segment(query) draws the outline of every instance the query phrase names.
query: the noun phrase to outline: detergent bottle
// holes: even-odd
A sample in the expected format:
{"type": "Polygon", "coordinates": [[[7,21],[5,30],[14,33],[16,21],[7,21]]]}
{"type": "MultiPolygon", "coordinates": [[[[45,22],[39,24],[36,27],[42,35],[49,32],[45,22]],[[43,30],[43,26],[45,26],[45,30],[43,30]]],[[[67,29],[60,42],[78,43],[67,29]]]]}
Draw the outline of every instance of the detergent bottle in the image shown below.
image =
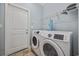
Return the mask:
{"type": "Polygon", "coordinates": [[[48,29],[49,31],[53,31],[53,21],[50,17],[48,25],[48,29]]]}

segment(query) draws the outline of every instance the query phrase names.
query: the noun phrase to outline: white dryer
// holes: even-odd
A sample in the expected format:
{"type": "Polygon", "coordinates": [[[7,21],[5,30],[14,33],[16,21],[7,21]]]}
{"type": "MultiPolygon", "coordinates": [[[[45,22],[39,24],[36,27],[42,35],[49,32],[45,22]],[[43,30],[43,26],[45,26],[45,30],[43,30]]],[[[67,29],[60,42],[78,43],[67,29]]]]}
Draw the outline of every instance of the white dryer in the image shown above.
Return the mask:
{"type": "Polygon", "coordinates": [[[70,56],[71,50],[71,38],[72,32],[56,31],[42,31],[41,36],[45,38],[41,41],[39,46],[41,54],[44,56],[70,56]]]}
{"type": "Polygon", "coordinates": [[[39,45],[42,38],[40,35],[40,30],[33,30],[32,33],[31,46],[31,50],[32,48],[33,53],[35,53],[35,55],[38,55],[36,56],[40,55],[41,56],[39,45]]]}

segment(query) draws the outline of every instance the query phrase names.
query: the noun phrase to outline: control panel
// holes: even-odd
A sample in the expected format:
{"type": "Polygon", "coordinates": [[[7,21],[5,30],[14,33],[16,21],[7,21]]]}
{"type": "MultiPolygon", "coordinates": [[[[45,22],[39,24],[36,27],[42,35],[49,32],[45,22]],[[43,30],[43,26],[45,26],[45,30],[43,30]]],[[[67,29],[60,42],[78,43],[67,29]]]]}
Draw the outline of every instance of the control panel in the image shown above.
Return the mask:
{"type": "Polygon", "coordinates": [[[62,39],[64,39],[64,35],[58,34],[54,34],[54,39],[64,40],[62,39]]]}

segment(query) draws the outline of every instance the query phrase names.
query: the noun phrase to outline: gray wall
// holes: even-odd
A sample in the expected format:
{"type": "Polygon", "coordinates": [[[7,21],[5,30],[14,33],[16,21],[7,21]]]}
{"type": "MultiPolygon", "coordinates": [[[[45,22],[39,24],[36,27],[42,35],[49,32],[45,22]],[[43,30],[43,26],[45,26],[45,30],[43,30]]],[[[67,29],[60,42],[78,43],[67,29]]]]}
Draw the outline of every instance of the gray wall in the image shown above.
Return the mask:
{"type": "Polygon", "coordinates": [[[44,11],[43,16],[44,20],[43,21],[43,28],[44,30],[48,30],[49,26],[48,28],[48,23],[51,15],[52,16],[54,17],[52,17],[53,23],[53,30],[64,31],[72,31],[73,33],[73,54],[76,55],[77,55],[78,51],[78,10],[75,10],[68,12],[68,15],[60,14],[58,14],[56,13],[58,13],[65,9],[69,4],[49,4],[45,5],[45,6],[43,10],[44,11]],[[58,15],[54,16],[54,15],[56,14],[58,15]]]}
{"type": "Polygon", "coordinates": [[[44,12],[43,16],[44,18],[55,14],[58,12],[60,12],[67,7],[70,3],[47,3],[44,5],[43,12],[44,12]]]}
{"type": "Polygon", "coordinates": [[[5,29],[4,24],[4,4],[0,3],[0,55],[4,55],[5,51],[5,35],[4,30],[5,32],[4,27],[5,29]]]}
{"type": "Polygon", "coordinates": [[[49,17],[53,16],[53,18],[55,14],[60,13],[63,9],[67,8],[65,7],[69,5],[70,4],[60,3],[48,3],[44,5],[43,10],[43,29],[47,29],[48,31],[48,27],[49,17]]]}

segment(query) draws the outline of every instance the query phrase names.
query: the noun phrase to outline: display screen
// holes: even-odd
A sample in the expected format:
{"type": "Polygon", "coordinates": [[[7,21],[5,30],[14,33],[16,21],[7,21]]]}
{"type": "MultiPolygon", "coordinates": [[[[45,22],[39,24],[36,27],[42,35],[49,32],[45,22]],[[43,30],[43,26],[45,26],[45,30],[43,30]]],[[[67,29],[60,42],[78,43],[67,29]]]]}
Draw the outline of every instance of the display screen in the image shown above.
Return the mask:
{"type": "Polygon", "coordinates": [[[56,39],[63,40],[64,36],[65,35],[58,34],[54,34],[54,39],[56,39]]]}

